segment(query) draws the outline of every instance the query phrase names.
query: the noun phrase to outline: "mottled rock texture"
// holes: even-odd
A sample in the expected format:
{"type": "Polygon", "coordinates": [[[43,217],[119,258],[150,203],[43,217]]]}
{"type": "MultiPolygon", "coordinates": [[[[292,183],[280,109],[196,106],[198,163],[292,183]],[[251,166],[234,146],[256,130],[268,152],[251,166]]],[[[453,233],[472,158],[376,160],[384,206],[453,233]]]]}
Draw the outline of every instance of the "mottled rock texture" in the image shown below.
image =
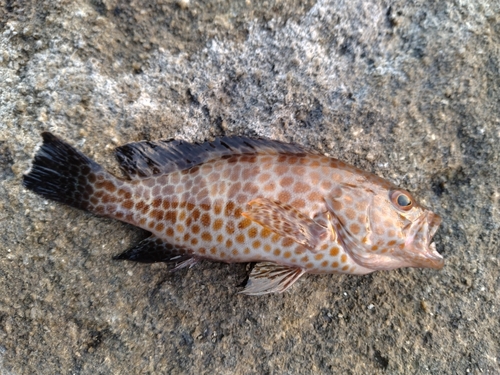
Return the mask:
{"type": "Polygon", "coordinates": [[[499,243],[500,209],[500,2],[492,0],[448,1],[359,0],[347,1],[162,1],[82,0],[70,1],[0,0],[0,303],[0,374],[321,374],[500,374],[500,278],[499,243]],[[447,258],[443,271],[407,269],[364,276],[306,276],[283,295],[251,297],[236,294],[247,272],[247,266],[207,263],[171,274],[165,264],[140,265],[111,259],[146,235],[140,230],[47,201],[22,188],[21,179],[44,129],[58,134],[113,171],[118,172],[112,151],[118,144],[145,139],[179,138],[199,142],[221,135],[259,135],[298,143],[345,160],[407,188],[445,218],[436,238],[437,248],[447,258]]]}

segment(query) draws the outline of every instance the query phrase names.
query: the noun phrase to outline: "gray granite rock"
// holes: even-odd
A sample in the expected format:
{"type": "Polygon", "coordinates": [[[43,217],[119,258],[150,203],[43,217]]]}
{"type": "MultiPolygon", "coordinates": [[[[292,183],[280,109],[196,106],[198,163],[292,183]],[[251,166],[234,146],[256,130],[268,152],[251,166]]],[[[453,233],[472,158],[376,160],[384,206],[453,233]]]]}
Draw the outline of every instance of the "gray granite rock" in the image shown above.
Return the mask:
{"type": "Polygon", "coordinates": [[[499,156],[500,147],[500,2],[483,0],[444,2],[363,0],[345,1],[153,1],[91,0],[47,1],[0,1],[0,225],[0,373],[5,374],[189,374],[380,374],[500,374],[499,156]],[[445,218],[435,240],[447,263],[442,271],[407,269],[364,276],[305,276],[286,294],[251,298],[236,293],[247,272],[247,266],[207,263],[171,274],[165,264],[141,265],[111,260],[145,234],[119,222],[99,218],[43,199],[22,188],[21,181],[43,129],[59,134],[114,172],[118,170],[111,151],[118,145],[142,139],[180,138],[199,142],[221,135],[259,135],[293,141],[354,164],[406,187],[445,218]]]}

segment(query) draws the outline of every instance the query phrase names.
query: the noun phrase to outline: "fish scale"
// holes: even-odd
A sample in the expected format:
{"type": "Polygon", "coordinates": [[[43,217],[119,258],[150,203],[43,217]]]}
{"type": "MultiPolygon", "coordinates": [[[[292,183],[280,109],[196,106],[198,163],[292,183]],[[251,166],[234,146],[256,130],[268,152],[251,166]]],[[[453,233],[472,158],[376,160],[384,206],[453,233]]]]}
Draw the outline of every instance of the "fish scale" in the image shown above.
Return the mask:
{"type": "Polygon", "coordinates": [[[180,141],[138,142],[117,148],[117,156],[126,178],[114,176],[66,143],[49,133],[43,133],[44,143],[35,156],[32,169],[24,178],[24,186],[41,195],[104,216],[121,220],[149,231],[152,236],[115,258],[144,262],[169,261],[184,262],[177,267],[190,266],[201,260],[257,263],[243,292],[247,294],[260,294],[285,291],[304,273],[334,273],[365,274],[377,270],[411,266],[441,268],[443,260],[430,242],[441,220],[437,215],[417,204],[407,192],[378,177],[337,160],[306,150],[299,146],[270,140],[239,137],[225,137],[201,144],[191,144],[180,141]],[[398,205],[401,194],[411,200],[412,209],[398,205]],[[419,228],[412,224],[421,221],[419,228]]]}

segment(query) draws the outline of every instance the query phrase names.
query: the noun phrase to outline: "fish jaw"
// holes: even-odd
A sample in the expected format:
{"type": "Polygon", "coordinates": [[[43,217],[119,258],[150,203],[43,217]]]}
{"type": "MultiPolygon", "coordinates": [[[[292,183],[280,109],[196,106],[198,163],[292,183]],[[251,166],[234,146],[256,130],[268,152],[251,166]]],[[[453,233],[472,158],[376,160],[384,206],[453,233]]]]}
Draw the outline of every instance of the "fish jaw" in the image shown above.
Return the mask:
{"type": "Polygon", "coordinates": [[[441,222],[440,216],[426,209],[417,219],[413,221],[407,233],[405,242],[398,246],[390,248],[383,248],[376,251],[370,251],[360,243],[353,240],[351,236],[343,230],[341,226],[337,225],[339,237],[338,238],[349,255],[358,265],[373,271],[382,270],[391,270],[404,267],[441,269],[444,265],[443,257],[436,251],[435,244],[431,241],[441,222]]]}
{"type": "Polygon", "coordinates": [[[444,265],[444,260],[441,254],[437,252],[434,242],[431,242],[433,237],[442,221],[440,216],[430,211],[426,211],[419,220],[416,220],[410,228],[410,235],[407,237],[403,251],[411,267],[417,267],[437,269],[442,269],[444,265]]]}

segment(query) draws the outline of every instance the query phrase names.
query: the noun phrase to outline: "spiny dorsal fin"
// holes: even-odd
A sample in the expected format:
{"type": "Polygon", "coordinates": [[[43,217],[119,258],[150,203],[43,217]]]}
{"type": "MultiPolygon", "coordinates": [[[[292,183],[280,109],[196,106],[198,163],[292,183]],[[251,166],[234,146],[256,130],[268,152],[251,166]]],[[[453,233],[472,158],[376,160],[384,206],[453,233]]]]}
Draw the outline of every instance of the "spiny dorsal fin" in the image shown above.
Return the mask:
{"type": "Polygon", "coordinates": [[[131,178],[141,178],[170,173],[174,171],[187,169],[208,161],[217,159],[224,156],[242,154],[275,154],[279,153],[294,154],[300,154],[311,153],[300,146],[262,138],[256,138],[238,137],[220,137],[211,142],[197,143],[190,143],[179,140],[155,141],[156,142],[147,141],[131,143],[116,148],[116,156],[124,173],[131,178]]]}
{"type": "Polygon", "coordinates": [[[289,238],[309,249],[314,252],[318,250],[317,245],[327,237],[328,231],[326,227],[322,226],[313,220],[289,205],[263,198],[256,198],[248,203],[250,210],[242,213],[242,216],[256,222],[281,236],[289,238]]]}
{"type": "Polygon", "coordinates": [[[150,236],[128,250],[119,255],[114,257],[115,260],[127,260],[145,263],[164,262],[183,262],[191,258],[187,250],[185,249],[174,246],[153,235],[150,236]]]}
{"type": "Polygon", "coordinates": [[[279,265],[271,262],[260,262],[255,265],[250,274],[244,290],[240,292],[241,294],[252,295],[261,295],[271,293],[282,293],[292,286],[294,282],[298,280],[305,272],[302,268],[279,265]]]}

